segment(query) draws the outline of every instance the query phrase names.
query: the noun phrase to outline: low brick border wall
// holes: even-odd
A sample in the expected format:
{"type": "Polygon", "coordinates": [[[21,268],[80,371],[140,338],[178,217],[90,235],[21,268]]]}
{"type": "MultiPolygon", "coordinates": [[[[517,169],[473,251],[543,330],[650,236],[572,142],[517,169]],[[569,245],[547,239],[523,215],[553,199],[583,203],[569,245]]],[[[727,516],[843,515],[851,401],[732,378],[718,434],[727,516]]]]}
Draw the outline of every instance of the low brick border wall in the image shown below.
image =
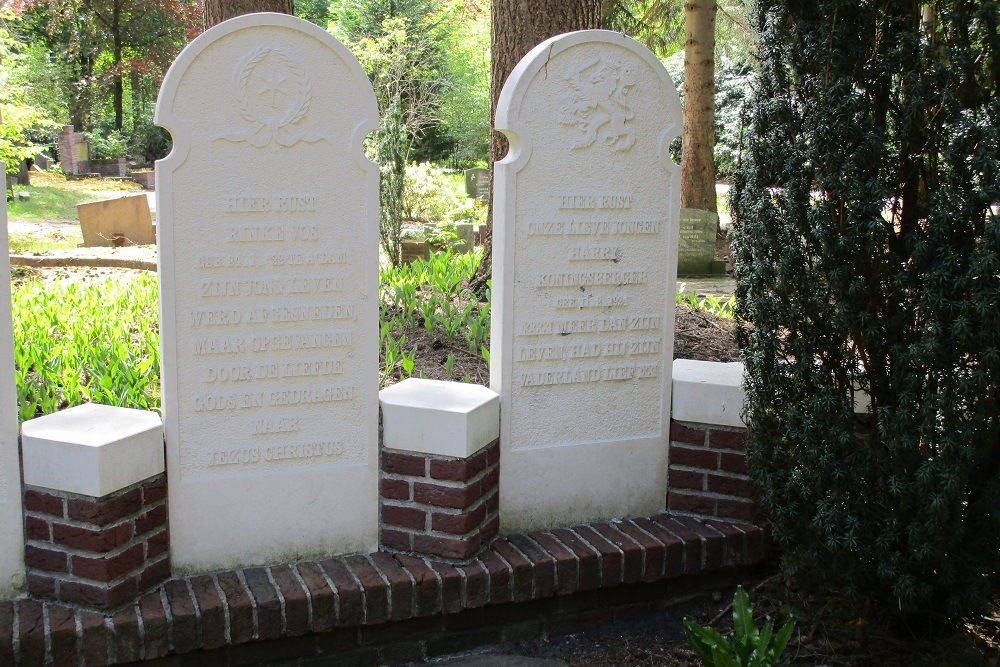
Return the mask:
{"type": "Polygon", "coordinates": [[[453,635],[465,611],[490,608],[507,608],[511,620],[547,601],[567,601],[552,609],[574,608],[570,600],[582,595],[594,609],[607,603],[592,595],[630,587],[667,596],[671,582],[680,590],[700,574],[729,571],[762,562],[766,551],[766,535],[757,525],[665,514],[498,538],[472,564],[457,565],[401,554],[379,553],[174,578],[114,614],[105,615],[63,604],[26,598],[0,603],[0,664],[26,667],[43,664],[97,666],[170,658],[162,664],[244,664],[301,657],[337,655],[360,664],[417,659],[497,642],[499,630],[489,628],[478,633],[453,635]],[[397,626],[413,619],[430,619],[424,637],[435,636],[432,627],[449,630],[439,640],[411,639],[403,657],[399,653],[397,626]]]}

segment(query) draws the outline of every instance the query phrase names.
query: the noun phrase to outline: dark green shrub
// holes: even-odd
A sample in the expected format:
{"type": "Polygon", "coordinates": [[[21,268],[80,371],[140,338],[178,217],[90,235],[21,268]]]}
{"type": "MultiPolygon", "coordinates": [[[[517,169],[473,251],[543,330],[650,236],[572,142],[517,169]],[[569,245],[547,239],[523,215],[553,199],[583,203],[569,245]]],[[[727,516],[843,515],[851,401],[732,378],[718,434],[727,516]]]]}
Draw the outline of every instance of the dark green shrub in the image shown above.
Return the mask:
{"type": "Polygon", "coordinates": [[[760,35],[760,66],[746,113],[742,160],[737,169],[732,197],[739,314],[753,324],[740,335],[745,357],[750,469],[790,563],[808,566],[823,578],[907,612],[943,611],[953,616],[982,610],[996,586],[1000,541],[1000,225],[992,207],[1000,199],[1000,1],[938,0],[932,3],[858,0],[776,0],[759,4],[755,19],[760,35]],[[854,404],[859,389],[871,396],[870,435],[859,440],[854,404]]]}

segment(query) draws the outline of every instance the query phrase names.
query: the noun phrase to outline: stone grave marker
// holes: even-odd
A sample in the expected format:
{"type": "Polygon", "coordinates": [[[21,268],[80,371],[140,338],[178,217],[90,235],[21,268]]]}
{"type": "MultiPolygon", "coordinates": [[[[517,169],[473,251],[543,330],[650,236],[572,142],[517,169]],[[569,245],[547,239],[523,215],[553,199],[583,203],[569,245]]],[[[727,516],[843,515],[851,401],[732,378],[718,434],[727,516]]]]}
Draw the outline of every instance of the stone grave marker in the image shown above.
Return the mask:
{"type": "MultiPolygon", "coordinates": [[[[5,249],[0,255],[0,599],[10,599],[14,591],[24,584],[24,551],[20,472],[18,445],[17,396],[14,375],[14,358],[8,235],[6,197],[0,207],[0,244],[5,249]]],[[[5,172],[4,162],[0,162],[0,172],[5,172]]]]}
{"type": "Polygon", "coordinates": [[[312,23],[282,14],[254,14],[234,18],[208,30],[184,49],[163,80],[154,120],[173,134],[174,152],[156,165],[161,301],[163,403],[167,451],[172,558],[175,570],[187,571],[289,561],[309,556],[371,551],[376,547],[378,518],[377,369],[378,170],[363,154],[363,140],[378,124],[377,103],[366,73],[344,45],[312,23]]]}
{"type": "Polygon", "coordinates": [[[679,227],[678,274],[682,276],[725,273],[725,261],[715,262],[716,238],[719,226],[718,216],[710,212],[694,209],[681,209],[679,227]]]}
{"type": "Polygon", "coordinates": [[[150,213],[148,199],[145,194],[141,194],[76,205],[85,247],[127,245],[143,245],[155,243],[155,232],[150,213]]]}
{"type": "Polygon", "coordinates": [[[479,168],[465,170],[465,183],[467,196],[471,198],[477,198],[486,204],[489,196],[489,182],[490,174],[489,169],[479,168]]]}
{"type": "Polygon", "coordinates": [[[609,31],[583,31],[551,38],[523,58],[502,89],[495,124],[508,137],[512,149],[495,170],[491,387],[501,395],[501,531],[510,532],[660,511],[665,505],[676,272],[680,169],[669,160],[669,142],[681,131],[681,111],[675,86],[652,52],[630,38],[609,31]]]}

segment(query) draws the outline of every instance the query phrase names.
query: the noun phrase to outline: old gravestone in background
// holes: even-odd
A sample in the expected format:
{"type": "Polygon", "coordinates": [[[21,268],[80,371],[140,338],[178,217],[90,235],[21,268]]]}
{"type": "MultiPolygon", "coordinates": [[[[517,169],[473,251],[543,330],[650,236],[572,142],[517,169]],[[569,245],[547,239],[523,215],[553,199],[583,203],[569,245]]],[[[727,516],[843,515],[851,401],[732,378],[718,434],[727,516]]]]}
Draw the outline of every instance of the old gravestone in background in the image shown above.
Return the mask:
{"type": "Polygon", "coordinates": [[[712,212],[693,209],[681,209],[679,224],[678,265],[677,271],[679,276],[721,274],[725,274],[726,266],[725,261],[715,261],[716,240],[719,224],[719,217],[712,212]]]}
{"type": "Polygon", "coordinates": [[[495,123],[510,139],[511,153],[496,165],[491,386],[501,394],[501,522],[504,533],[662,510],[665,504],[680,172],[669,159],[668,143],[681,129],[681,111],[675,87],[654,55],[632,39],[607,31],[584,31],[553,38],[536,47],[516,67],[502,90],[495,123]]]}
{"type": "MultiPolygon", "coordinates": [[[[10,599],[14,590],[21,587],[24,581],[24,551],[20,472],[18,449],[17,397],[14,374],[14,356],[12,322],[9,255],[5,249],[0,256],[0,599],[10,599]]],[[[0,246],[8,249],[7,210],[5,197],[0,207],[0,246]]],[[[5,173],[4,163],[0,161],[0,173],[5,173]]]]}
{"type": "Polygon", "coordinates": [[[189,45],[169,70],[160,91],[155,120],[174,135],[174,151],[156,166],[160,255],[163,399],[167,448],[172,556],[176,570],[197,570],[293,560],[304,556],[373,550],[377,541],[377,295],[378,171],[363,155],[362,141],[377,125],[377,103],[367,77],[350,52],[332,36],[308,22],[278,13],[241,16],[213,27],[189,45]]]}

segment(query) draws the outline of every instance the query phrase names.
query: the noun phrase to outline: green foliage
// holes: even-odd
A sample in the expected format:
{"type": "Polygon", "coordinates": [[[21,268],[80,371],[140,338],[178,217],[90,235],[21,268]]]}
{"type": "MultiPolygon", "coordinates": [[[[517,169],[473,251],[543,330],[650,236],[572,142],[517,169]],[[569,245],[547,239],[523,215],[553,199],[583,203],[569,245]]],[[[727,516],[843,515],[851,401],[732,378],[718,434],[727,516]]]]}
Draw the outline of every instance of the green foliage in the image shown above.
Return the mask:
{"type": "MultiPolygon", "coordinates": [[[[37,55],[12,38],[5,28],[0,28],[0,160],[6,164],[6,173],[17,173],[20,161],[34,157],[44,146],[58,124],[43,100],[33,94],[33,89],[25,85],[31,78],[30,74],[37,55]]],[[[10,18],[5,12],[0,12],[0,22],[10,18]]]]}
{"type": "Polygon", "coordinates": [[[15,289],[12,296],[13,308],[15,365],[19,419],[25,420],[89,401],[141,409],[159,408],[159,343],[156,276],[144,275],[129,281],[108,280],[98,284],[58,283],[46,288],[36,281],[15,289]]]}
{"type": "Polygon", "coordinates": [[[404,185],[403,215],[406,220],[425,222],[437,222],[445,219],[450,212],[460,208],[464,202],[457,191],[452,187],[452,183],[443,170],[428,163],[406,165],[404,185]]]}
{"type": "Polygon", "coordinates": [[[430,0],[344,0],[333,5],[337,34],[353,51],[371,79],[381,111],[381,123],[368,144],[372,159],[381,169],[380,241],[383,249],[393,264],[399,264],[403,213],[405,167],[417,142],[434,122],[441,86],[438,68],[442,59],[447,9],[436,9],[430,0]]]}
{"type": "Polygon", "coordinates": [[[422,326],[427,331],[440,331],[450,338],[464,341],[471,353],[482,352],[488,364],[488,352],[490,325],[490,300],[483,303],[477,301],[464,289],[482,258],[482,251],[459,255],[447,250],[433,254],[430,258],[383,269],[380,273],[380,344],[383,366],[379,382],[383,385],[389,376],[398,373],[404,378],[412,374],[413,360],[418,353],[416,346],[407,351],[404,329],[422,326]]]}
{"type": "Polygon", "coordinates": [[[324,29],[327,29],[331,17],[329,0],[294,0],[294,15],[309,21],[324,29]]]}
{"type": "Polygon", "coordinates": [[[135,157],[139,163],[150,166],[156,161],[167,156],[171,150],[172,142],[169,132],[165,129],[152,123],[152,111],[146,114],[138,115],[134,118],[132,131],[128,146],[128,154],[135,157]]]}
{"type": "Polygon", "coordinates": [[[690,307],[696,310],[708,312],[723,319],[733,319],[735,315],[736,296],[725,297],[711,294],[699,297],[696,293],[685,291],[685,284],[681,283],[678,289],[676,302],[690,307]]]}
{"type": "Polygon", "coordinates": [[[1000,199],[1000,93],[996,65],[1000,57],[1000,1],[940,0],[934,3],[779,0],[758,5],[754,24],[760,32],[760,63],[747,112],[743,160],[737,169],[731,198],[738,313],[753,325],[739,334],[747,371],[748,463],[789,565],[902,612],[944,614],[954,618],[983,611],[996,588],[1000,554],[1000,223],[993,207],[1000,199]],[[867,415],[854,416],[862,391],[872,400],[867,415]]]}
{"type": "Polygon", "coordinates": [[[91,158],[96,159],[107,160],[120,158],[125,156],[127,148],[127,141],[120,131],[112,130],[105,135],[95,134],[88,134],[87,137],[90,144],[91,151],[91,158]]]}
{"type": "Polygon", "coordinates": [[[659,57],[666,57],[677,51],[683,51],[684,37],[684,3],[674,0],[606,0],[603,4],[602,26],[606,29],[624,33],[636,39],[644,44],[659,57]]]}
{"type": "Polygon", "coordinates": [[[438,116],[441,120],[442,130],[451,144],[450,162],[456,168],[472,168],[479,162],[487,159],[489,150],[490,86],[490,11],[488,0],[478,0],[461,5],[447,35],[448,47],[441,67],[444,83],[438,116]]]}
{"type": "Polygon", "coordinates": [[[779,664],[781,656],[791,637],[794,627],[794,620],[789,618],[775,636],[772,622],[769,618],[760,629],[753,619],[749,598],[743,587],[739,585],[734,597],[733,610],[734,632],[727,638],[713,628],[700,625],[689,619],[684,619],[683,624],[688,643],[704,664],[710,667],[772,667],[779,664]]]}

